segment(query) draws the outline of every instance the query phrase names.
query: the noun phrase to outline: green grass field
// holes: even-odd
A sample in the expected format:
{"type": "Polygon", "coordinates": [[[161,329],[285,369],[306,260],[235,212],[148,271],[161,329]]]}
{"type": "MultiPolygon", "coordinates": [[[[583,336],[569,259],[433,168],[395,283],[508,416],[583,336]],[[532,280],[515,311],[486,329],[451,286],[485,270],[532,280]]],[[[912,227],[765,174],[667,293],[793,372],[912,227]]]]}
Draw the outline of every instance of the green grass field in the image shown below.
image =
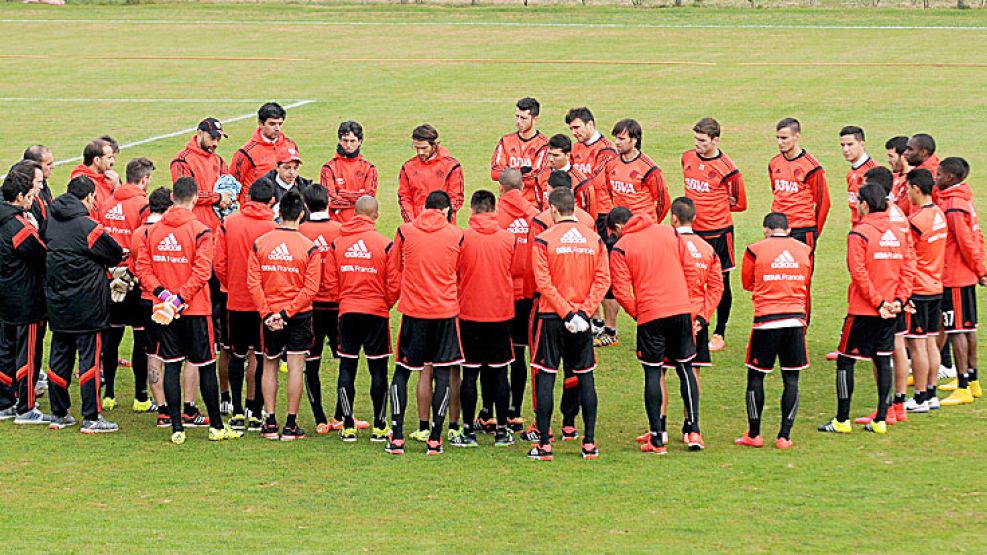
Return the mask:
{"type": "MultiPolygon", "coordinates": [[[[835,411],[834,368],[822,355],[834,347],[845,310],[844,238],[849,226],[837,132],[846,123],[864,126],[875,158],[884,161],[883,142],[892,135],[931,132],[942,154],[968,157],[975,190],[983,186],[987,156],[983,122],[987,113],[987,18],[982,11],[625,9],[615,8],[428,8],[408,6],[186,5],[50,8],[6,5],[0,8],[0,104],[10,125],[0,140],[0,165],[9,166],[32,141],[52,146],[57,161],[79,156],[86,141],[106,132],[126,144],[192,127],[205,115],[226,120],[249,114],[267,99],[315,101],[289,111],[285,132],[299,142],[308,178],[333,154],[337,122],[356,118],[367,129],[364,153],[380,169],[383,233],[392,234],[400,220],[395,197],[398,167],[411,155],[411,127],[428,120],[465,168],[468,191],[492,187],[487,162],[499,136],[512,130],[514,100],[531,94],[542,101],[541,131],[564,132],[563,115],[570,106],[589,105],[604,132],[620,117],[636,117],[645,127],[644,148],[664,169],[674,195],[682,192],[678,156],[692,144],[690,127],[700,116],[715,115],[725,127],[722,145],[745,173],[751,209],[737,216],[737,251],[760,236],[759,222],[771,203],[765,164],[775,152],[774,122],[792,114],[803,122],[803,143],[827,168],[834,207],[818,253],[809,349],[813,364],[802,376],[801,408],[791,451],[741,449],[731,443],[745,428],[743,359],[751,314],[749,297],[734,278],[735,303],[727,343],[703,378],[702,423],[708,450],[694,455],[674,444],[667,458],[642,457],[632,439],[647,426],[642,404],[642,373],[633,356],[633,323],[620,320],[624,345],[599,353],[600,460],[582,461],[575,445],[561,444],[554,464],[527,461],[523,445],[494,451],[487,436],[484,447],[426,459],[423,448],[396,459],[365,438],[345,445],[332,435],[286,445],[248,437],[236,443],[210,444],[200,429],[179,449],[145,416],[128,413],[132,378],[121,368],[117,391],[123,407],[110,414],[124,430],[103,438],[0,425],[0,474],[7,517],[0,521],[0,533],[11,552],[244,552],[455,552],[883,552],[913,549],[985,552],[987,438],[984,403],[914,417],[885,436],[826,437],[813,431],[835,411]]],[[[135,155],[150,156],[160,167],[152,186],[167,183],[167,164],[188,138],[185,134],[124,149],[118,167],[135,155]]],[[[854,414],[870,410],[877,399],[869,368],[859,364],[854,414]]],[[[226,126],[231,136],[219,149],[228,161],[255,127],[250,117],[226,126]]],[[[777,425],[780,377],[769,378],[764,432],[772,438],[777,425]]],[[[358,377],[357,414],[369,415],[368,376],[358,377]]],[[[336,364],[324,363],[323,378],[327,397],[334,388],[336,364]]],[[[51,183],[61,192],[73,162],[58,167],[51,183]]],[[[682,405],[673,395],[670,430],[682,405]]],[[[302,425],[313,429],[308,408],[303,405],[302,425]]],[[[978,191],[977,206],[987,212],[987,196],[978,191]]]]}

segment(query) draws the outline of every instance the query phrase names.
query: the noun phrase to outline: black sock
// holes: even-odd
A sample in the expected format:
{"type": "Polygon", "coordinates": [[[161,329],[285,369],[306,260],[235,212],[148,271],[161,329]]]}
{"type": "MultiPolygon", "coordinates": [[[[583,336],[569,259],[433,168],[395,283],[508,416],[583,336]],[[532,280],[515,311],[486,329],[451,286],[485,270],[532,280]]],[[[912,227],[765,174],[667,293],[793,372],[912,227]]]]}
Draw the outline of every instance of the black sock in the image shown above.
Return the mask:
{"type": "MultiPolygon", "coordinates": [[[[316,423],[326,423],[329,422],[323,409],[322,396],[322,390],[319,372],[321,363],[320,359],[314,360],[306,360],[304,374],[306,390],[312,411],[314,419],[316,423]]],[[[352,413],[352,405],[350,408],[352,413]]]]}
{"type": "Polygon", "coordinates": [[[579,381],[575,374],[568,373],[564,373],[563,388],[562,397],[560,403],[560,410],[562,417],[562,423],[563,427],[574,427],[576,416],[578,415],[580,407],[580,394],[579,381]]]}
{"type": "Polygon", "coordinates": [[[958,374],[958,389],[964,389],[968,388],[969,384],[969,374],[966,372],[958,374]]]}
{"type": "Polygon", "coordinates": [[[596,327],[601,328],[603,328],[605,324],[604,320],[600,319],[594,319],[591,319],[591,324],[596,327]]]}
{"type": "Polygon", "coordinates": [[[761,435],[761,423],[765,398],[763,385],[764,379],[764,373],[748,368],[747,377],[746,402],[749,429],[748,436],[752,438],[761,435]]]}
{"type": "Polygon", "coordinates": [[[719,303],[717,307],[716,316],[717,320],[713,334],[723,336],[725,335],[725,331],[730,314],[732,305],[732,292],[730,282],[730,276],[732,272],[722,272],[724,289],[719,303]]]}
{"type": "Polygon", "coordinates": [[[937,396],[937,385],[929,385],[926,390],[925,396],[925,400],[931,400],[932,398],[937,396]]]}
{"type": "Polygon", "coordinates": [[[285,428],[294,428],[297,424],[297,414],[288,413],[286,417],[286,421],[285,428]]]}
{"type": "Polygon", "coordinates": [[[520,417],[523,404],[523,400],[527,382],[528,369],[525,357],[525,347],[515,345],[514,350],[515,359],[511,364],[509,381],[510,393],[510,397],[508,410],[509,418],[513,418],[520,417]]]}
{"type": "Polygon", "coordinates": [[[124,327],[112,327],[103,333],[102,353],[100,353],[103,365],[102,370],[105,390],[103,395],[106,397],[115,398],[115,377],[117,372],[119,360],[119,347],[125,331],[124,327]]]}
{"type": "Polygon", "coordinates": [[[508,409],[510,394],[507,375],[508,371],[507,367],[499,367],[489,370],[493,374],[494,396],[494,404],[496,412],[496,419],[498,428],[505,427],[507,424],[509,410],[508,409]]]}
{"type": "Polygon", "coordinates": [[[134,339],[132,353],[132,368],[134,376],[134,400],[145,403],[148,399],[148,359],[146,353],[146,331],[134,329],[133,334],[134,339]]]}
{"type": "Polygon", "coordinates": [[[616,327],[605,327],[604,329],[604,333],[611,336],[616,336],[617,332],[617,331],[616,327]]]}
{"type": "Polygon", "coordinates": [[[231,354],[229,364],[228,371],[231,394],[231,400],[233,407],[233,415],[244,415],[243,398],[243,390],[245,359],[231,354]]]}
{"type": "Polygon", "coordinates": [[[419,424],[418,429],[420,431],[429,430],[430,426],[430,422],[427,420],[419,420],[419,424]]]}
{"type": "Polygon", "coordinates": [[[200,386],[200,394],[204,401],[210,421],[210,426],[218,429],[223,427],[223,421],[219,406],[219,391],[218,378],[216,370],[216,362],[198,367],[200,386]]]}
{"type": "MultiPolygon", "coordinates": [[[[475,415],[478,394],[477,389],[477,380],[481,373],[481,368],[477,367],[464,367],[463,366],[460,393],[462,417],[464,422],[468,429],[472,429],[475,415]]],[[[489,419],[489,414],[484,415],[485,407],[480,412],[481,418],[485,417],[489,419]]]]}
{"type": "Polygon", "coordinates": [[[220,398],[221,402],[231,402],[231,393],[228,389],[227,391],[222,391],[220,394],[220,398]]]}
{"type": "Polygon", "coordinates": [[[595,387],[595,379],[593,371],[589,371],[578,375],[582,413],[584,423],[583,438],[583,444],[595,443],[595,429],[598,407],[598,399],[595,387]]]}
{"type": "Polygon", "coordinates": [[[675,369],[680,381],[680,392],[685,404],[687,416],[686,420],[691,432],[696,433],[700,433],[699,422],[699,400],[698,385],[690,362],[679,362],[675,364],[675,369]]]}
{"type": "Polygon", "coordinates": [[[403,428],[405,411],[407,407],[407,383],[410,376],[410,371],[406,368],[402,366],[396,366],[392,380],[390,397],[391,401],[391,422],[393,437],[395,439],[403,439],[403,428]]]}
{"type": "Polygon", "coordinates": [[[538,372],[536,375],[537,385],[536,389],[537,399],[537,409],[536,420],[540,438],[540,445],[545,446],[550,444],[550,435],[551,419],[554,402],[554,395],[555,373],[545,372],[538,372]]]}
{"type": "Polygon", "coordinates": [[[968,371],[968,377],[969,381],[976,381],[978,380],[977,369],[973,368],[969,368],[968,371]]]}
{"type": "Polygon", "coordinates": [[[183,409],[183,413],[190,416],[193,416],[199,413],[198,409],[194,403],[190,403],[186,402],[188,403],[184,403],[183,409]]]}
{"type": "Polygon", "coordinates": [[[496,386],[493,382],[494,376],[489,367],[484,365],[479,372],[479,376],[480,389],[478,402],[481,402],[480,414],[486,419],[492,418],[493,414],[495,391],[496,386]]]}
{"type": "Polygon", "coordinates": [[[663,418],[661,416],[662,394],[660,384],[661,372],[661,368],[649,365],[642,365],[645,377],[644,384],[644,402],[649,424],[649,429],[652,435],[651,441],[654,446],[662,446],[661,435],[663,418]]]}
{"type": "Polygon", "coordinates": [[[780,431],[778,435],[779,438],[790,439],[791,431],[798,411],[799,403],[799,390],[798,385],[799,375],[799,371],[791,370],[782,370],[782,376],[784,387],[781,404],[781,410],[782,422],[780,431]]]}
{"type": "MultiPolygon", "coordinates": [[[[432,441],[437,441],[441,439],[442,429],[448,407],[451,394],[450,385],[450,367],[447,366],[443,367],[433,367],[434,391],[431,405],[432,407],[432,418],[433,422],[429,438],[432,441]]],[[[458,429],[458,423],[450,423],[450,429],[458,429]]]]}
{"type": "Polygon", "coordinates": [[[276,426],[277,424],[276,418],[275,414],[269,414],[267,415],[266,416],[266,424],[276,426]]]}
{"type": "Polygon", "coordinates": [[[894,396],[894,404],[904,403],[906,400],[906,394],[901,394],[895,393],[894,396]]]}
{"type": "Polygon", "coordinates": [[[381,429],[386,428],[386,411],[387,381],[387,359],[383,358],[369,359],[367,363],[371,376],[371,381],[370,392],[374,413],[374,427],[381,429]]]}
{"type": "Polygon", "coordinates": [[[172,432],[183,431],[181,406],[182,408],[182,391],[181,374],[183,361],[176,362],[166,362],[164,366],[164,374],[163,383],[166,402],[169,408],[169,415],[171,420],[172,432]]]}
{"type": "Polygon", "coordinates": [[[343,424],[344,428],[351,428],[355,427],[355,423],[352,406],[355,395],[355,381],[358,365],[358,359],[347,357],[341,357],[339,367],[339,372],[337,380],[337,406],[341,407],[343,424]]]}
{"type": "Polygon", "coordinates": [[[169,415],[169,409],[167,404],[163,404],[158,406],[158,414],[161,415],[169,415]]]}
{"type": "Polygon", "coordinates": [[[877,378],[878,386],[878,406],[875,421],[884,421],[892,398],[893,377],[890,356],[886,355],[877,355],[873,360],[878,372],[877,378]]]}
{"type": "Polygon", "coordinates": [[[837,398],[838,400],[837,420],[843,422],[849,420],[850,408],[854,387],[854,359],[840,355],[837,360],[836,385],[837,398]]]}
{"type": "Polygon", "coordinates": [[[917,404],[925,403],[927,391],[916,390],[914,393],[914,402],[917,404]]]}
{"type": "Polygon", "coordinates": [[[660,431],[665,433],[666,429],[667,417],[663,415],[660,420],[660,431]]]}
{"type": "Polygon", "coordinates": [[[256,365],[254,385],[253,405],[254,407],[252,411],[255,417],[259,418],[263,411],[264,401],[262,382],[263,382],[264,358],[262,354],[255,354],[255,361],[256,365]]]}

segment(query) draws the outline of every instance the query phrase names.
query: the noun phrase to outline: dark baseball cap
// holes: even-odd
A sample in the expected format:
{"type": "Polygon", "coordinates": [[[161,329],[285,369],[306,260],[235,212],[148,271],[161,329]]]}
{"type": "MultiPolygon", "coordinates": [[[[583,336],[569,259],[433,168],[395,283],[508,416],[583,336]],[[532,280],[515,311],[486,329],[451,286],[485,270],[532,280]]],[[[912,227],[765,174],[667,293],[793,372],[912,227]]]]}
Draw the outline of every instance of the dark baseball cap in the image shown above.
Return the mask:
{"type": "Polygon", "coordinates": [[[218,138],[221,136],[228,139],[228,136],[223,129],[222,124],[220,121],[214,118],[206,118],[199,123],[198,130],[205,131],[210,134],[214,138],[218,138]]]}

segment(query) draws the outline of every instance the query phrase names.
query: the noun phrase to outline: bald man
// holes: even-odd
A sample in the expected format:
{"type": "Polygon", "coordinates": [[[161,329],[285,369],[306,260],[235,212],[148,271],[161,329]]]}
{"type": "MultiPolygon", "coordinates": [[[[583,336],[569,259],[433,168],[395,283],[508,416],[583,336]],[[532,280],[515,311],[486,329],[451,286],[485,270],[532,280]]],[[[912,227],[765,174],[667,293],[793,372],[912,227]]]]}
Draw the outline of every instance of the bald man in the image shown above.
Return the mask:
{"type": "Polygon", "coordinates": [[[340,365],[337,385],[338,402],[343,418],[340,440],[347,442],[358,440],[358,429],[354,415],[355,380],[360,351],[363,350],[371,377],[371,397],[374,413],[370,440],[376,442],[385,442],[390,431],[386,423],[387,366],[391,351],[389,319],[390,310],[398,299],[400,288],[400,277],[392,241],[375,230],[375,222],[379,216],[377,200],[370,196],[362,196],[355,202],[355,216],[341,226],[339,236],[332,241],[323,266],[324,287],[339,301],[339,349],[340,365]]]}

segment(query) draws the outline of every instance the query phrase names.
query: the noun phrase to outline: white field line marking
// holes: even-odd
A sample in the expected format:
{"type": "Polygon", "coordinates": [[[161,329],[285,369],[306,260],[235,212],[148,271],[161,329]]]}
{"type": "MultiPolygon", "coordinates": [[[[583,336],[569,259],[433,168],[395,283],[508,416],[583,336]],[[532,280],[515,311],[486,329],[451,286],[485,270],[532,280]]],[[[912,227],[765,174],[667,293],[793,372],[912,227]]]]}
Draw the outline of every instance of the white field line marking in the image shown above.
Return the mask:
{"type": "MultiPolygon", "coordinates": [[[[46,102],[67,103],[177,103],[247,103],[251,104],[268,102],[270,99],[245,99],[215,98],[56,98],[34,97],[0,97],[0,102],[23,102],[42,103],[46,102]]],[[[301,99],[280,99],[284,101],[295,101],[301,99]]]]}
{"type": "Polygon", "coordinates": [[[612,28],[616,29],[635,28],[670,29],[766,29],[835,30],[938,30],[987,32],[987,26],[965,25],[861,25],[835,24],[659,24],[637,23],[569,23],[545,22],[420,21],[361,22],[353,21],[251,20],[221,20],[111,19],[25,19],[5,18],[0,20],[0,24],[15,24],[19,23],[38,24],[60,23],[67,24],[102,24],[113,25],[124,24],[209,26],[270,25],[317,26],[392,26],[511,27],[586,28],[612,28]]]}
{"type": "MultiPolygon", "coordinates": [[[[126,143],[120,145],[121,150],[183,135],[197,131],[197,126],[147,138],[132,142],[126,143]]],[[[237,116],[221,120],[224,125],[230,123],[244,120],[252,117],[256,117],[256,112],[252,112],[247,114],[237,116]]],[[[282,106],[287,110],[316,102],[313,100],[301,100],[282,106]]],[[[71,158],[57,161],[53,164],[56,166],[78,162],[82,160],[82,156],[78,156],[71,158]]]]}

